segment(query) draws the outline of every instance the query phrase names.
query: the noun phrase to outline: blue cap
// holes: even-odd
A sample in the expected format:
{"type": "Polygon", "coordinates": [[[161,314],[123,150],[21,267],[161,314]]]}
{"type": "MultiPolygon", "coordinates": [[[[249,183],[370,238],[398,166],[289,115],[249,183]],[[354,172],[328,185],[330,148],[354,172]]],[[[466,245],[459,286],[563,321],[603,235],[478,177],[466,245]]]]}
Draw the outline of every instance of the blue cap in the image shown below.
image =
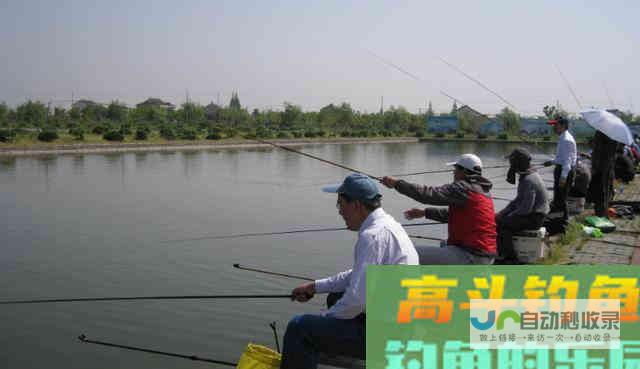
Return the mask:
{"type": "Polygon", "coordinates": [[[344,183],[331,186],[324,187],[322,191],[326,192],[344,194],[350,198],[358,200],[371,200],[377,197],[381,196],[378,187],[375,182],[365,175],[358,173],[353,173],[345,178],[344,183]]]}

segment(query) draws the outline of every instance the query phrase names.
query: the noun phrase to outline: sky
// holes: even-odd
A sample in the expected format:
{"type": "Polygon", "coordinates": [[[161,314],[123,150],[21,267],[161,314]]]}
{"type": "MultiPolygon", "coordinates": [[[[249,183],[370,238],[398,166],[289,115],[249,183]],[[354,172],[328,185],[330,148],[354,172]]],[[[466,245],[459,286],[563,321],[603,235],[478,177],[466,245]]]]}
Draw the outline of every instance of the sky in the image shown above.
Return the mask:
{"type": "Polygon", "coordinates": [[[542,114],[542,106],[558,103],[572,113],[588,107],[615,108],[640,114],[640,26],[640,0],[554,1],[550,0],[418,1],[198,1],[194,0],[174,1],[66,1],[0,0],[0,99],[13,107],[30,99],[50,102],[55,106],[68,106],[70,100],[84,98],[106,103],[116,99],[133,106],[149,97],[158,97],[178,105],[189,99],[202,104],[217,102],[226,105],[235,90],[243,106],[249,109],[281,109],[284,102],[300,105],[304,111],[316,111],[328,104],[346,102],[361,112],[379,111],[383,99],[384,107],[401,106],[412,112],[424,111],[430,100],[436,112],[450,111],[454,99],[486,114],[495,114],[507,105],[504,101],[443,62],[449,62],[507,100],[519,114],[542,114]],[[406,74],[380,60],[377,56],[403,69],[406,74]]]}

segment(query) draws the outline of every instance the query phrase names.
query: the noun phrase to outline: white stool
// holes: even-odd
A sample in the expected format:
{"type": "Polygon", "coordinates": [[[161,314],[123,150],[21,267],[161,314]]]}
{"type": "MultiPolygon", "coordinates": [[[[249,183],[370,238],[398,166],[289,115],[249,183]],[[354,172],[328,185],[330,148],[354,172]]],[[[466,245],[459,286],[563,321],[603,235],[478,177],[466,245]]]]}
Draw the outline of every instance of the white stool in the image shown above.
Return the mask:
{"type": "Polygon", "coordinates": [[[527,230],[518,232],[513,235],[513,242],[514,250],[519,261],[526,263],[534,263],[545,257],[546,251],[545,249],[544,238],[546,234],[546,229],[542,226],[539,230],[527,230]]]}

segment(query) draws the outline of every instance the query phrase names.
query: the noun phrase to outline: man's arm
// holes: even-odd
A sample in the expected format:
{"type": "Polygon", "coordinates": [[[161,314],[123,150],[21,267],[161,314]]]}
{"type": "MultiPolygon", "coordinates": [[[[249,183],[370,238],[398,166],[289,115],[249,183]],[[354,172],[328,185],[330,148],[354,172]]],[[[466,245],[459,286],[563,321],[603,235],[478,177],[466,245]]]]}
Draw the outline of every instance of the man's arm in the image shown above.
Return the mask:
{"type": "Polygon", "coordinates": [[[381,260],[380,261],[379,243],[389,241],[383,237],[379,237],[380,235],[375,239],[369,235],[363,234],[360,237],[356,245],[354,264],[348,286],[345,291],[342,297],[328,311],[326,315],[340,319],[353,319],[365,310],[366,294],[366,288],[365,284],[366,280],[366,269],[367,265],[380,264],[381,260]]]}
{"type": "Polygon", "coordinates": [[[322,279],[317,280],[314,282],[315,288],[316,293],[340,292],[345,291],[345,290],[349,284],[352,273],[352,269],[342,272],[336,274],[336,275],[322,279]]]}
{"type": "Polygon", "coordinates": [[[458,205],[464,205],[468,199],[467,188],[460,182],[456,182],[436,187],[419,185],[407,182],[403,180],[399,180],[395,183],[394,187],[397,191],[421,203],[441,206],[458,205]]]}

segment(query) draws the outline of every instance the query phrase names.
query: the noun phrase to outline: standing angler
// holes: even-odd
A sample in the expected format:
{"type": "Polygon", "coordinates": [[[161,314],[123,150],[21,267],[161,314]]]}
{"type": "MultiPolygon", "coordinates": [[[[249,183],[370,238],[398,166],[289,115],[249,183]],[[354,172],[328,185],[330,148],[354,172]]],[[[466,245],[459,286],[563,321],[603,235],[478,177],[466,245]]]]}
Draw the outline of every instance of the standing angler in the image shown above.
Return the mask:
{"type": "Polygon", "coordinates": [[[553,126],[555,132],[559,137],[555,159],[544,163],[545,168],[555,164],[554,175],[554,194],[551,206],[550,213],[563,212],[564,219],[568,219],[567,198],[569,189],[572,185],[575,173],[575,169],[577,158],[577,151],[575,139],[568,130],[568,120],[560,115],[556,119],[548,121],[548,124],[553,126]]]}
{"type": "Polygon", "coordinates": [[[338,197],[336,205],[349,230],[358,232],[358,238],[354,250],[353,268],[330,277],[301,285],[292,291],[292,297],[297,301],[306,302],[317,293],[344,292],[341,298],[323,315],[308,314],[295,316],[288,324],[284,337],[281,368],[286,369],[308,369],[317,367],[319,352],[349,356],[365,359],[365,274],[367,265],[394,264],[418,265],[418,256],[412,242],[401,225],[397,222],[381,208],[381,195],[376,184],[369,178],[361,174],[350,174],[341,185],[324,191],[337,193],[338,197]]]}
{"type": "Polygon", "coordinates": [[[493,201],[489,191],[493,184],[482,176],[482,162],[475,154],[463,154],[457,162],[447,164],[454,166],[454,182],[436,187],[425,186],[414,184],[388,176],[382,179],[383,184],[421,203],[449,207],[447,208],[434,208],[430,207],[423,209],[414,208],[406,211],[405,216],[408,220],[422,217],[448,223],[448,239],[445,247],[417,247],[421,265],[438,264],[492,264],[496,255],[496,228],[493,201]]]}

